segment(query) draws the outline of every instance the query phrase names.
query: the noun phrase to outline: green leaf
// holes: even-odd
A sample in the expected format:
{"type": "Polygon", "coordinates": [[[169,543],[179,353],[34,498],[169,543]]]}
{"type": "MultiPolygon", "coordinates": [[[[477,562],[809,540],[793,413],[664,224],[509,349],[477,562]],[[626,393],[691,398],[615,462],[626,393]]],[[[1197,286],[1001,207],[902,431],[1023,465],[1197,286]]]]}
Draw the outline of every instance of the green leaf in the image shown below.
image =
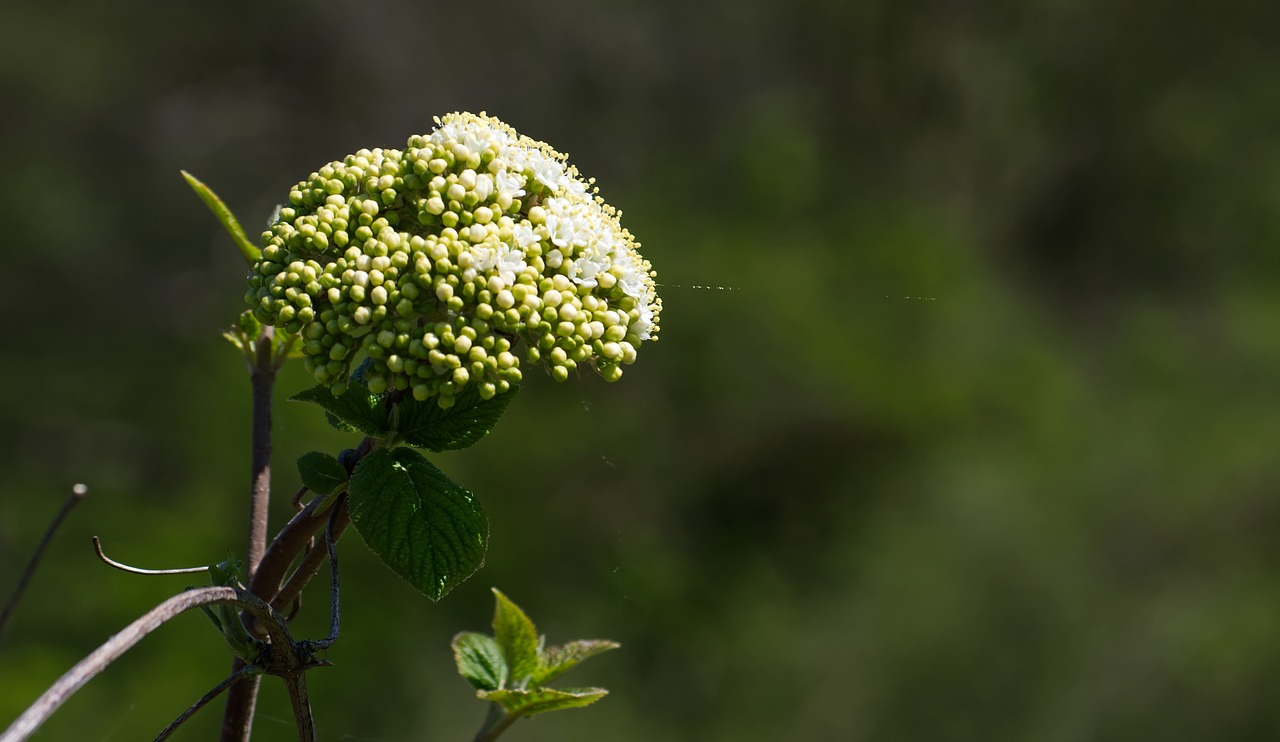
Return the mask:
{"type": "Polygon", "coordinates": [[[256,317],[251,310],[246,310],[238,316],[236,326],[241,335],[248,339],[255,340],[259,337],[262,331],[262,323],[256,317]]]}
{"type": "Polygon", "coordinates": [[[306,354],[302,348],[302,339],[299,335],[288,332],[282,328],[277,327],[273,333],[272,342],[272,354],[277,363],[277,368],[287,359],[298,359],[305,358],[306,354]]]}
{"type": "Polygon", "coordinates": [[[262,324],[253,314],[251,310],[246,310],[238,317],[236,322],[229,331],[222,333],[223,337],[236,347],[244,356],[251,370],[255,365],[256,343],[262,330],[262,324]]]}
{"type": "Polygon", "coordinates": [[[313,492],[319,495],[329,495],[339,490],[348,481],[348,472],[336,458],[323,452],[313,451],[303,455],[297,461],[297,466],[303,485],[313,492]]]}
{"type": "Polygon", "coordinates": [[[309,402],[321,406],[328,414],[330,423],[344,432],[359,432],[374,437],[385,438],[392,432],[387,424],[385,408],[378,396],[370,394],[366,388],[356,383],[350,383],[346,392],[339,397],[335,397],[327,386],[321,385],[302,391],[289,398],[293,401],[309,402]]]}
{"type": "Polygon", "coordinates": [[[242,354],[249,355],[250,351],[247,350],[243,341],[239,335],[228,332],[223,332],[222,335],[225,339],[235,346],[242,354]]]}
{"type": "Polygon", "coordinates": [[[247,262],[252,264],[258,261],[261,255],[260,249],[251,241],[247,238],[244,231],[232,212],[210,188],[183,169],[181,174],[190,186],[205,203],[217,219],[227,231],[247,262]]]}
{"type": "Polygon", "coordinates": [[[557,677],[589,657],[620,647],[619,643],[608,640],[578,640],[556,647],[550,647],[540,653],[538,670],[531,679],[531,686],[540,686],[557,677]]]}
{"type": "MultiPolygon", "coordinates": [[[[210,607],[203,607],[205,613],[219,630],[227,644],[237,656],[249,663],[256,662],[261,648],[260,643],[250,635],[241,620],[239,610],[230,604],[220,604],[210,607]]],[[[243,568],[243,561],[232,558],[225,561],[208,567],[211,584],[223,587],[237,587],[241,583],[243,568]]]]}
{"type": "Polygon", "coordinates": [[[502,652],[509,670],[508,679],[512,685],[518,684],[538,671],[539,643],[535,625],[524,612],[497,589],[492,588],[496,601],[493,623],[494,636],[502,652]]]}
{"type": "Polygon", "coordinates": [[[496,690],[505,684],[508,675],[507,667],[500,648],[492,637],[472,632],[464,632],[455,636],[452,643],[455,660],[459,674],[478,690],[496,690]]]}
{"type": "Polygon", "coordinates": [[[455,404],[447,410],[441,409],[433,398],[420,402],[410,396],[399,403],[395,427],[402,440],[409,445],[437,452],[463,449],[476,443],[490,432],[518,390],[517,386],[486,401],[474,388],[469,388],[457,397],[455,404]]]}
{"type": "Polygon", "coordinates": [[[556,689],[541,688],[533,690],[505,689],[491,691],[481,690],[477,691],[477,697],[499,703],[508,713],[523,716],[531,716],[550,711],[587,706],[605,696],[609,692],[604,688],[556,689]]]}
{"type": "Polygon", "coordinates": [[[471,493],[459,486],[417,452],[408,448],[380,448],[365,456],[355,468],[348,487],[350,515],[356,530],[373,551],[394,571],[433,600],[438,600],[482,566],[487,545],[488,531],[487,519],[471,493]]]}
{"type": "Polygon", "coordinates": [[[233,558],[208,567],[212,584],[216,586],[229,587],[236,587],[241,583],[243,572],[243,561],[233,558]]]}

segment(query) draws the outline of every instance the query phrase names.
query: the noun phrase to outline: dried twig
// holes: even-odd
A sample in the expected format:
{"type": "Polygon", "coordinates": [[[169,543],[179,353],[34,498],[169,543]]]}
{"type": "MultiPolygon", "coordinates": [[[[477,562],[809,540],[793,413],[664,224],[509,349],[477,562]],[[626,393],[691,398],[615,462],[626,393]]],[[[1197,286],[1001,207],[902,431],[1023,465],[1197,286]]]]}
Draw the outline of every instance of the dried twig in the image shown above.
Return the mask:
{"type": "Polygon", "coordinates": [[[307,486],[301,486],[295,493],[290,502],[295,510],[300,512],[304,507],[301,501],[308,491],[307,486]]]}
{"type": "Polygon", "coordinates": [[[148,575],[164,575],[191,574],[209,571],[207,566],[156,570],[138,568],[115,561],[106,556],[101,546],[100,539],[93,535],[92,539],[96,554],[102,562],[114,568],[131,574],[148,575]]]}
{"type": "Polygon", "coordinates": [[[243,678],[248,674],[259,669],[251,666],[245,666],[229,676],[194,703],[176,719],[164,728],[156,738],[154,742],[161,742],[166,739],[184,723],[196,713],[230,686],[243,678]]]}
{"type": "Polygon", "coordinates": [[[60,510],[46,530],[24,570],[9,600],[0,614],[0,632],[4,627],[23,594],[29,581],[42,558],[45,551],[53,536],[72,509],[87,495],[88,489],[84,484],[76,484],[64,502],[60,510]]]}
{"type": "Polygon", "coordinates": [[[20,742],[30,735],[79,689],[146,636],[171,619],[192,608],[220,604],[231,604],[249,611],[267,627],[272,639],[271,666],[266,669],[274,674],[299,673],[314,665],[299,656],[281,617],[261,600],[241,589],[226,587],[207,587],[187,591],[166,600],[116,634],[61,677],[0,736],[0,742],[20,742]]]}

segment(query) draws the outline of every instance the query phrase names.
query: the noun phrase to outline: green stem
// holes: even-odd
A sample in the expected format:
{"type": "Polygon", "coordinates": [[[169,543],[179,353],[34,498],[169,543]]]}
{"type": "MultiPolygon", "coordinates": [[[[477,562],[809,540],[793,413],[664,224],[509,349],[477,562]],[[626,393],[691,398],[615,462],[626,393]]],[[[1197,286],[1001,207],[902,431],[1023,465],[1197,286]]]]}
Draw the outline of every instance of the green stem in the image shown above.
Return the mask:
{"type": "Polygon", "coordinates": [[[504,712],[501,707],[496,704],[492,704],[484,723],[472,742],[492,742],[516,721],[521,718],[521,714],[517,713],[504,712]]]}

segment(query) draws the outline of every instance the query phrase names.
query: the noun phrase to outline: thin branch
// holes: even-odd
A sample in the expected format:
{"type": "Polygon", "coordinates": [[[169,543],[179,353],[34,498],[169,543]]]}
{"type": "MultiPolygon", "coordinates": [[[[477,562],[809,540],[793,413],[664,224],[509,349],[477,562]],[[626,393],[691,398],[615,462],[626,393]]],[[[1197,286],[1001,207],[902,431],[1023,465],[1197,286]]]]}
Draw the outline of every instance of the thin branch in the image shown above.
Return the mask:
{"type": "MultiPolygon", "coordinates": [[[[272,601],[278,592],[289,567],[307,548],[307,544],[327,523],[316,510],[323,505],[322,498],[315,498],[310,502],[285,525],[270,544],[249,584],[250,591],[267,601],[272,601]]],[[[342,458],[350,473],[361,459],[373,449],[373,438],[366,437],[350,455],[342,458]]]]}
{"type": "Polygon", "coordinates": [[[100,539],[93,535],[92,539],[96,554],[102,562],[114,568],[131,574],[148,575],[168,575],[201,573],[209,571],[207,566],[157,570],[144,569],[130,566],[113,560],[106,556],[101,546],[100,539]]]}
{"type": "Polygon", "coordinates": [[[201,606],[231,604],[250,611],[268,627],[273,641],[272,663],[281,667],[297,666],[301,664],[291,639],[279,615],[259,599],[243,590],[227,587],[206,587],[187,591],[166,600],[116,634],[68,671],[0,735],[0,742],[19,742],[26,739],[78,690],[146,636],[185,611],[201,606]]]}
{"type": "Polygon", "coordinates": [[[316,742],[316,732],[309,702],[309,697],[304,674],[300,672],[283,676],[286,687],[294,712],[299,742],[316,742]]]}
{"type": "MultiPolygon", "coordinates": [[[[292,623],[300,611],[302,603],[301,597],[299,594],[288,607],[288,612],[285,614],[287,622],[292,623]]],[[[281,609],[276,609],[280,611],[285,612],[281,609]]]]}
{"type": "MultiPolygon", "coordinates": [[[[264,326],[256,343],[256,363],[251,371],[252,403],[252,428],[251,493],[246,564],[247,582],[252,585],[266,552],[270,490],[270,467],[273,388],[278,367],[272,355],[274,327],[264,326]]],[[[222,742],[245,742],[250,737],[260,680],[236,685],[229,694],[224,710],[221,737],[222,742]]],[[[256,621],[246,620],[246,624],[252,632],[257,633],[256,621]]],[[[233,663],[233,673],[243,666],[238,657],[233,663]]]]}
{"type": "MultiPolygon", "coordinates": [[[[315,498],[291,519],[270,543],[253,573],[249,583],[250,592],[269,602],[279,593],[283,579],[289,567],[307,547],[308,543],[327,522],[318,511],[323,504],[323,498],[315,498]]],[[[245,742],[250,731],[257,688],[245,683],[234,685],[230,690],[223,719],[221,742],[245,742]]],[[[349,473],[362,457],[373,449],[373,439],[366,437],[350,456],[343,456],[349,473]]],[[[296,588],[300,591],[305,583],[304,579],[296,588]]]]}
{"type": "Polygon", "coordinates": [[[246,665],[226,678],[194,703],[176,719],[164,728],[156,738],[154,742],[161,742],[166,739],[184,723],[196,713],[230,686],[243,678],[249,673],[261,669],[256,667],[246,665]]]}
{"type": "Polygon", "coordinates": [[[308,541],[325,526],[327,520],[315,512],[321,504],[319,497],[309,503],[283,527],[268,547],[249,583],[249,590],[266,601],[271,601],[279,591],[282,580],[288,568],[305,549],[308,541]]]}
{"type": "MultiPolygon", "coordinates": [[[[224,710],[219,740],[248,740],[251,734],[257,697],[261,682],[261,675],[256,675],[246,679],[245,682],[234,684],[227,695],[227,700],[224,710]]],[[[238,672],[247,666],[242,659],[236,657],[233,662],[233,671],[238,672]]]]}
{"type": "Polygon", "coordinates": [[[303,508],[301,500],[309,490],[306,486],[301,486],[295,493],[291,499],[291,503],[295,510],[300,512],[303,508]]]}
{"type": "MultiPolygon", "coordinates": [[[[329,552],[329,544],[323,550],[317,546],[308,551],[299,565],[290,576],[286,583],[271,601],[272,607],[281,612],[299,597],[303,589],[316,574],[329,552]]],[[[346,508],[336,506],[326,531],[330,535],[330,539],[334,544],[341,536],[349,522],[349,516],[346,508]]]]}
{"type": "Polygon", "coordinates": [[[251,374],[252,396],[252,475],[249,534],[246,567],[250,580],[265,552],[268,530],[268,510],[270,491],[270,470],[272,411],[272,397],[276,373],[272,350],[274,327],[264,326],[256,344],[256,365],[251,374]]]}
{"type": "Polygon", "coordinates": [[[64,502],[60,510],[46,530],[18,581],[13,593],[0,615],[0,633],[2,631],[12,613],[25,591],[27,585],[40,562],[46,549],[56,532],[72,509],[87,495],[88,489],[84,484],[76,484],[64,502]]]}

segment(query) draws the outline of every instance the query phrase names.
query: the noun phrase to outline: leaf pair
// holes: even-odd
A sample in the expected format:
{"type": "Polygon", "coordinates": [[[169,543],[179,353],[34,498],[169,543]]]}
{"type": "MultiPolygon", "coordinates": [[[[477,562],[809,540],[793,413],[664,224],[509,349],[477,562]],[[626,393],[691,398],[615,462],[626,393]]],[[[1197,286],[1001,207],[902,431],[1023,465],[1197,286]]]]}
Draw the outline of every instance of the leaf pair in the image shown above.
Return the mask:
{"type": "MultiPolygon", "coordinates": [[[[237,322],[230,330],[222,333],[223,337],[238,349],[245,358],[251,374],[259,367],[258,344],[264,326],[248,309],[238,317],[237,322]]],[[[273,368],[278,370],[286,360],[304,357],[299,336],[288,332],[281,328],[273,328],[270,344],[271,362],[273,368]]]]}
{"type": "Polygon", "coordinates": [[[618,647],[617,643],[607,640],[579,640],[557,647],[546,648],[533,623],[523,611],[495,588],[496,607],[493,620],[494,636],[467,631],[456,635],[452,645],[459,674],[477,689],[477,697],[500,704],[509,717],[530,716],[549,711],[586,706],[608,694],[604,688],[554,689],[545,687],[545,683],[562,674],[587,658],[618,647]]]}

